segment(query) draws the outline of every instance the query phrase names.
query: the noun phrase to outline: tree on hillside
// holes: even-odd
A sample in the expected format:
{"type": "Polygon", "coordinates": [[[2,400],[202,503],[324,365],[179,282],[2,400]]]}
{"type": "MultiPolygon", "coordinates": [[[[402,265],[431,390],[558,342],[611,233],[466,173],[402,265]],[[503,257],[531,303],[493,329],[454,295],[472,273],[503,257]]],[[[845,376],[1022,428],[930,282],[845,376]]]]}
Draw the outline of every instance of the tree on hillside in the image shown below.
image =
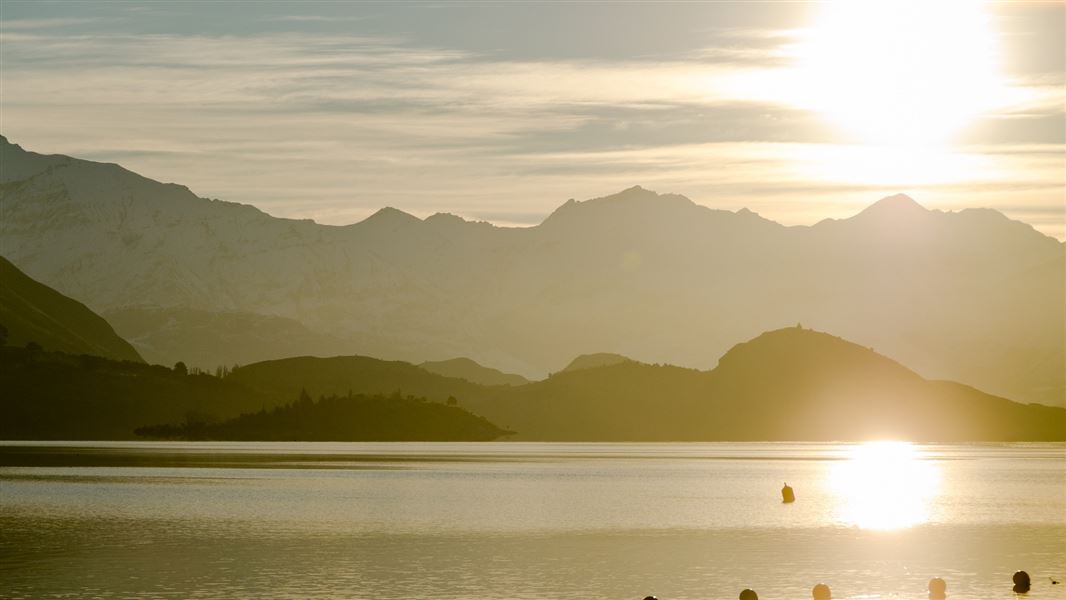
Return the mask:
{"type": "Polygon", "coordinates": [[[188,369],[185,363],[179,360],[174,366],[173,371],[177,374],[183,376],[188,375],[188,369]]]}

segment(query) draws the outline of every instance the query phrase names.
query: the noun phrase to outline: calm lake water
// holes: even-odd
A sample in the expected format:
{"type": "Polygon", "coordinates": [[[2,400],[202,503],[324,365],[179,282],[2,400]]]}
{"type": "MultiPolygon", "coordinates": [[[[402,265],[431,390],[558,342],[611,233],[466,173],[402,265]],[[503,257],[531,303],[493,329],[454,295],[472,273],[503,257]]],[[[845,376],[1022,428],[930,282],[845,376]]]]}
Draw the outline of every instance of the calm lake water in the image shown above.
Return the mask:
{"type": "Polygon", "coordinates": [[[763,599],[805,599],[816,582],[828,582],[836,598],[924,598],[929,577],[946,578],[950,598],[1015,599],[1010,582],[1012,571],[1025,568],[1035,581],[1028,599],[1066,598],[1066,445],[747,444],[111,443],[0,443],[0,597],[347,598],[588,598],[733,599],[743,587],[754,587],[763,599]],[[779,490],[785,480],[796,489],[797,502],[782,505],[779,490]]]}

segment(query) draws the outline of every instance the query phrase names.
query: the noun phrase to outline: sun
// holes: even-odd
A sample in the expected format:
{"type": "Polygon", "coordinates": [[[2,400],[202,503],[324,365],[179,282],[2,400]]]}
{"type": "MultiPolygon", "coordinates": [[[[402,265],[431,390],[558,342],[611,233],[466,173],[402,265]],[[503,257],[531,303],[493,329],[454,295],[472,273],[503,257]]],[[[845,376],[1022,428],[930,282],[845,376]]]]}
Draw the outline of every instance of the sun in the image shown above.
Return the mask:
{"type": "Polygon", "coordinates": [[[906,528],[925,522],[929,517],[930,504],[939,489],[940,471],[915,445],[904,442],[869,442],[852,448],[847,460],[834,465],[829,474],[829,484],[838,500],[838,519],[843,523],[865,529],[885,530],[906,528]]]}
{"type": "Polygon", "coordinates": [[[904,0],[845,0],[820,3],[812,26],[804,30],[795,51],[800,76],[795,80],[801,88],[792,91],[799,103],[821,113],[856,142],[912,146],[946,143],[979,115],[1000,104],[1005,88],[1000,71],[1000,50],[987,4],[975,0],[922,2],[904,0]]]}

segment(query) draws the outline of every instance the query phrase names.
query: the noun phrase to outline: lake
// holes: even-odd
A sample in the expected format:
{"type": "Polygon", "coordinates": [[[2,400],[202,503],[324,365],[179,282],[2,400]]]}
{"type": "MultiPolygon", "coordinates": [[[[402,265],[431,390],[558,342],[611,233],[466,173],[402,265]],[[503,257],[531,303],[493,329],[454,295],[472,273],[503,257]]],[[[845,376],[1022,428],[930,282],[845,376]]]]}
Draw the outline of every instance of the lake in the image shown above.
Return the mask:
{"type": "Polygon", "coordinates": [[[756,589],[762,599],[805,599],[819,580],[831,585],[834,598],[925,598],[930,577],[947,579],[949,598],[1014,599],[1010,574],[1023,568],[1033,576],[1032,599],[1066,598],[1066,444],[962,445],[745,443],[677,444],[416,443],[270,443],[0,442],[0,597],[345,598],[587,598],[734,599],[745,586],[756,589]],[[797,502],[783,505],[779,491],[785,481],[795,489],[797,502]]]}

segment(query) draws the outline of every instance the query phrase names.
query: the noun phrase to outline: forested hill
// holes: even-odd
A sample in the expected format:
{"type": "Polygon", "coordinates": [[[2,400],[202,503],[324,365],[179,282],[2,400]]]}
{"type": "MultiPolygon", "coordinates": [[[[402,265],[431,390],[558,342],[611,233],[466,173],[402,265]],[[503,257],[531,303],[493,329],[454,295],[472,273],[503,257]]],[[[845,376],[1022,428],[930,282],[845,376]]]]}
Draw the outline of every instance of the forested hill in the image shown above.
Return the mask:
{"type": "Polygon", "coordinates": [[[88,355],[75,356],[31,347],[0,347],[0,439],[73,440],[121,440],[138,438],[137,430],[149,437],[232,439],[337,440],[426,440],[477,441],[497,438],[506,432],[461,408],[398,395],[321,400],[313,403],[307,396],[262,393],[231,379],[187,371],[182,364],[173,368],[126,361],[115,361],[88,355]],[[171,428],[150,428],[162,424],[171,428]]]}
{"type": "Polygon", "coordinates": [[[126,361],[115,361],[88,355],[79,356],[8,346],[0,350],[0,439],[110,439],[119,440],[135,438],[134,429],[144,425],[163,422],[177,422],[196,415],[206,418],[223,418],[261,409],[268,399],[240,385],[204,374],[189,374],[183,370],[126,361]]]}
{"type": "Polygon", "coordinates": [[[952,382],[928,380],[873,350],[824,333],[794,327],[765,333],[730,349],[713,370],[706,371],[628,361],[560,372],[542,381],[516,386],[484,386],[431,373],[411,364],[363,357],[295,358],[247,365],[221,377],[186,373],[178,369],[8,347],[0,353],[0,436],[7,438],[70,439],[128,439],[142,426],[171,426],[143,432],[176,437],[218,437],[222,439],[416,439],[483,439],[496,434],[449,409],[463,409],[515,434],[508,439],[554,441],[590,441],[843,440],[900,439],[916,441],[1066,441],[1066,408],[1020,404],[952,382]],[[449,432],[420,426],[426,419],[455,428],[449,432]],[[303,392],[320,402],[292,404],[303,392]],[[211,425],[198,430],[185,425],[211,425]],[[381,412],[391,406],[397,413],[381,412]]]}
{"type": "Polygon", "coordinates": [[[508,433],[488,421],[453,405],[427,402],[424,398],[404,397],[400,395],[353,395],[324,397],[316,401],[302,393],[298,400],[272,409],[244,415],[218,423],[190,420],[178,425],[167,424],[138,428],[135,433],[147,437],[194,440],[275,441],[492,441],[508,433]]]}
{"type": "Polygon", "coordinates": [[[546,379],[519,386],[487,387],[429,373],[407,363],[361,357],[297,358],[254,364],[236,370],[229,378],[253,389],[290,395],[305,387],[313,395],[390,393],[397,390],[443,402],[451,395],[464,407],[515,433],[514,439],[576,441],[759,440],[858,440],[894,438],[933,441],[983,441],[1066,440],[1066,408],[1020,404],[953,382],[929,380],[873,350],[822,332],[794,327],[767,332],[730,349],[713,370],[706,371],[623,360],[586,368],[565,370],[546,379]]]}

